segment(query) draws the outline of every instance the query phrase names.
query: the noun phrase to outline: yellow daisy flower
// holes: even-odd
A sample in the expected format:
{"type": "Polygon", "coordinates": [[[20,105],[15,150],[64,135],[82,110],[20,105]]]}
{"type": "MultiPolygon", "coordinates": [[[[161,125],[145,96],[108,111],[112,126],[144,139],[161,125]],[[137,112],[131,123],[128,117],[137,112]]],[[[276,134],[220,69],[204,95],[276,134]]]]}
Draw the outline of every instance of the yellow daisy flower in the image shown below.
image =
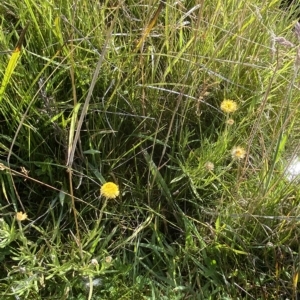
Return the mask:
{"type": "Polygon", "coordinates": [[[221,104],[220,107],[223,112],[228,113],[232,113],[236,111],[238,109],[237,104],[235,101],[228,99],[224,99],[221,104]]]}
{"type": "Polygon", "coordinates": [[[108,182],[104,184],[103,184],[100,190],[101,197],[102,196],[103,196],[108,199],[115,199],[119,194],[119,186],[112,182],[108,182]]]}
{"type": "Polygon", "coordinates": [[[22,221],[26,220],[28,216],[27,215],[26,213],[21,212],[17,212],[15,216],[17,220],[18,221],[22,221]]]}
{"type": "Polygon", "coordinates": [[[231,150],[231,154],[233,159],[237,159],[239,160],[245,158],[246,154],[246,150],[243,148],[239,146],[236,147],[235,147],[231,150]]]}

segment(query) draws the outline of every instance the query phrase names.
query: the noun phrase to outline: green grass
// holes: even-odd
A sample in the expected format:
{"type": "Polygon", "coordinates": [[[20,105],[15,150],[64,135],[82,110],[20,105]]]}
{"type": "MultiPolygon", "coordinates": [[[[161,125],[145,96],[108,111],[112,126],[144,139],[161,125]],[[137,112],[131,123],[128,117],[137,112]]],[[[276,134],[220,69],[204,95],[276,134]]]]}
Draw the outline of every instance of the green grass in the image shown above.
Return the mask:
{"type": "Polygon", "coordinates": [[[10,0],[0,4],[0,107],[0,184],[0,299],[237,299],[297,299],[299,267],[299,195],[297,182],[289,182],[284,175],[287,162],[297,153],[300,125],[299,100],[299,41],[293,31],[295,21],[291,13],[280,10],[280,1],[237,0],[187,1],[165,1],[162,7],[158,1],[22,1],[10,0]],[[119,185],[120,197],[107,201],[100,196],[100,186],[109,180],[119,185]],[[23,29],[29,21],[20,57],[14,65],[11,56],[23,29]],[[235,113],[226,115],[219,109],[223,99],[233,99],[239,106],[235,113]],[[232,160],[231,150],[237,146],[244,147],[245,158],[232,160]],[[290,47],[276,42],[276,37],[283,37],[294,45],[290,47]],[[16,212],[27,212],[28,220],[17,221],[16,212]],[[13,66],[8,78],[7,66],[13,66]],[[232,117],[234,124],[227,124],[232,117]]]}

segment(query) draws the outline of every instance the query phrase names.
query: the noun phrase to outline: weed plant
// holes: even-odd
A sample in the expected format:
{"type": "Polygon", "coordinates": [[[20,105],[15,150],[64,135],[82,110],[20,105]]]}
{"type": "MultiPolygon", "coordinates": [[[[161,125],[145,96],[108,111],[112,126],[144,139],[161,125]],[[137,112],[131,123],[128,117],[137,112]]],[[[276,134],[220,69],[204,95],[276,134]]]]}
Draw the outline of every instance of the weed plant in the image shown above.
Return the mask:
{"type": "Polygon", "coordinates": [[[298,152],[300,122],[299,103],[300,30],[293,18],[296,12],[281,10],[281,1],[235,0],[149,1],[24,0],[8,0],[0,3],[0,107],[0,184],[0,299],[7,299],[206,299],[297,299],[299,287],[299,191],[296,179],[289,181],[284,174],[288,164],[298,152]]]}

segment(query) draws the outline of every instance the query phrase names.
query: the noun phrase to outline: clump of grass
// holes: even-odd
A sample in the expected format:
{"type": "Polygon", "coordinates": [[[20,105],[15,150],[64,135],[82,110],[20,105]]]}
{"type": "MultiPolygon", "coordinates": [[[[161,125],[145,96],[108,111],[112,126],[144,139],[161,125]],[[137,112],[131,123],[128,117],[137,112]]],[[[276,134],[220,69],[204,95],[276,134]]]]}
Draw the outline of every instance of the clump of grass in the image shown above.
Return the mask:
{"type": "Polygon", "coordinates": [[[1,298],[10,299],[249,299],[297,298],[298,282],[298,194],[296,185],[285,178],[285,161],[298,143],[299,118],[298,107],[299,36],[293,32],[294,23],[280,8],[280,0],[269,3],[254,0],[236,1],[192,1],[185,3],[130,1],[91,3],[84,1],[57,3],[30,0],[20,3],[13,0],[0,4],[2,36],[0,70],[2,76],[0,145],[1,215],[0,222],[1,298]],[[14,59],[16,44],[21,40],[23,48],[14,59]],[[19,38],[28,23],[24,39],[19,38]]]}

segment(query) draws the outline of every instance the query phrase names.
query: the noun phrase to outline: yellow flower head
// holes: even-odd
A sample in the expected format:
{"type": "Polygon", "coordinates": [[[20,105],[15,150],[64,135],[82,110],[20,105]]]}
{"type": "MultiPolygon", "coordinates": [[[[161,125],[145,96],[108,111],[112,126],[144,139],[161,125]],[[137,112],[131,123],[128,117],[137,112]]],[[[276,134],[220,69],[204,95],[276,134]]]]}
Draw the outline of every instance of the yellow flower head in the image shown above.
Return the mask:
{"type": "Polygon", "coordinates": [[[101,197],[102,196],[103,196],[108,199],[115,199],[119,194],[119,186],[112,182],[108,182],[104,184],[103,184],[100,190],[101,197]]]}
{"type": "Polygon", "coordinates": [[[15,216],[17,220],[18,221],[22,221],[26,220],[28,216],[27,215],[26,213],[21,212],[17,212],[15,216]]]}
{"type": "Polygon", "coordinates": [[[235,147],[231,150],[231,154],[233,159],[237,159],[239,160],[244,158],[246,154],[246,153],[245,149],[239,146],[236,147],[235,147]]]}
{"type": "Polygon", "coordinates": [[[236,111],[238,109],[237,104],[235,101],[227,99],[224,99],[221,104],[220,107],[223,112],[228,113],[232,113],[236,111]]]}

